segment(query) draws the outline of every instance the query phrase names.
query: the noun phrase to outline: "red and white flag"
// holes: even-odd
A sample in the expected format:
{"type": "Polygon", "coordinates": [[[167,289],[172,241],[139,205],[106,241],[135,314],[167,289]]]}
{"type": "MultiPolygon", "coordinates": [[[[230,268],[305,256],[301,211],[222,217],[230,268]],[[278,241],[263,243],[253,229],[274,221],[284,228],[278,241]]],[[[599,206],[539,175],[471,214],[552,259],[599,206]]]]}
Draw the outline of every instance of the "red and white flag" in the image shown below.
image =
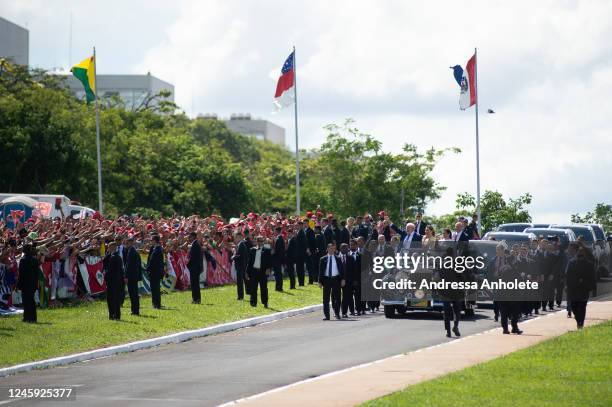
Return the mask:
{"type": "Polygon", "coordinates": [[[476,103],[477,99],[476,70],[476,55],[474,54],[467,62],[465,70],[459,65],[452,67],[455,79],[460,87],[459,105],[461,110],[465,110],[476,103]]]}
{"type": "Polygon", "coordinates": [[[286,60],[281,70],[281,75],[278,80],[273,102],[276,111],[278,111],[282,108],[291,105],[295,100],[295,80],[294,57],[294,52],[292,52],[286,60]]]}

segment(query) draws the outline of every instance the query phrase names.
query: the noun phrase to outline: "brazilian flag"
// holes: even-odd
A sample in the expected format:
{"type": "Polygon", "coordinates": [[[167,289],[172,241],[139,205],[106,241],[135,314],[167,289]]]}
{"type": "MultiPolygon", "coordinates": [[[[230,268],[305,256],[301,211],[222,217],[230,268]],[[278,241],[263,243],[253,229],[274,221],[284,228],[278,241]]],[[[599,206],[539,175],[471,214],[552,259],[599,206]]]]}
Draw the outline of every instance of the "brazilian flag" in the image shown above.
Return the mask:
{"type": "Polygon", "coordinates": [[[45,275],[43,271],[39,266],[38,273],[38,282],[39,306],[42,308],[47,308],[49,304],[49,287],[47,287],[45,275]]]}
{"type": "Polygon", "coordinates": [[[88,104],[95,100],[96,94],[95,71],[95,63],[94,56],[91,56],[78,64],[72,67],[71,71],[76,78],[83,84],[85,90],[86,96],[86,100],[88,104]]]}

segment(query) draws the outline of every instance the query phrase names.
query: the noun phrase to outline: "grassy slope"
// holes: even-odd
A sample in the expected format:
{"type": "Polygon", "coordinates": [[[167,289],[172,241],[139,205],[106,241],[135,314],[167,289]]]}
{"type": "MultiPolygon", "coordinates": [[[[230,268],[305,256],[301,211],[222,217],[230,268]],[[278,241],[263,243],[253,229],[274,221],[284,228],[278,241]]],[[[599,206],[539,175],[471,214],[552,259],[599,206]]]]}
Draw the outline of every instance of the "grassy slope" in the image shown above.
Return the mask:
{"type": "Polygon", "coordinates": [[[572,332],[500,358],[429,381],[409,387],[399,392],[368,402],[364,406],[437,406],[542,406],[612,406],[612,322],[608,322],[580,331],[572,332]]]}
{"type": "Polygon", "coordinates": [[[141,297],[141,317],[130,316],[130,303],[127,297],[122,309],[122,320],[118,322],[108,320],[108,315],[105,300],[53,309],[38,310],[38,324],[28,324],[21,322],[21,316],[0,318],[0,366],[6,366],[94,349],[101,347],[154,337],[185,330],[199,328],[295,308],[321,303],[321,290],[315,285],[300,287],[296,290],[288,290],[288,282],[285,282],[285,292],[281,293],[274,292],[274,282],[269,282],[269,301],[270,309],[265,310],[260,303],[256,309],[249,305],[248,295],[243,303],[236,300],[236,289],[233,285],[202,290],[202,305],[191,305],[191,292],[176,292],[162,296],[162,306],[166,309],[156,310],[152,308],[150,296],[141,297]]]}

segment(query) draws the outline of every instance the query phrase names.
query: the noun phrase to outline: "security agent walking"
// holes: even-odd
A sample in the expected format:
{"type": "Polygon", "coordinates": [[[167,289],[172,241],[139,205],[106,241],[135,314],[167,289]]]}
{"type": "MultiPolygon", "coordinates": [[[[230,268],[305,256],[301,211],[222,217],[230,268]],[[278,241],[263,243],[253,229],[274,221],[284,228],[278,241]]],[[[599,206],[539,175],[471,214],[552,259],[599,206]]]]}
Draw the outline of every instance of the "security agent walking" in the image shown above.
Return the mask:
{"type": "Polygon", "coordinates": [[[274,272],[275,284],[275,290],[281,292],[283,291],[283,273],[282,275],[283,267],[286,262],[286,256],[285,241],[281,233],[282,230],[281,227],[276,227],[275,231],[276,231],[277,236],[274,243],[274,248],[272,256],[272,267],[274,272]]]}
{"type": "Polygon", "coordinates": [[[236,272],[237,300],[243,300],[245,291],[248,295],[248,282],[244,279],[248,262],[249,245],[247,240],[244,238],[242,233],[238,232],[235,235],[235,240],[237,243],[232,260],[233,259],[236,272]]]}
{"type": "MultiPolygon", "coordinates": [[[[499,290],[498,294],[501,301],[499,302],[500,308],[501,325],[503,329],[503,334],[508,334],[512,333],[520,335],[524,332],[518,328],[518,323],[521,313],[521,302],[516,300],[522,296],[517,294],[516,290],[499,290]],[[512,327],[511,331],[508,330],[508,321],[509,319],[512,327]]],[[[511,282],[515,280],[522,280],[520,272],[515,266],[505,265],[500,271],[499,278],[505,282],[511,282]]]]}
{"type": "Polygon", "coordinates": [[[356,262],[354,257],[349,252],[349,245],[343,242],[340,246],[340,253],[338,257],[340,258],[344,272],[345,285],[342,288],[342,302],[341,306],[343,319],[348,317],[347,312],[350,312],[351,315],[355,315],[354,283],[358,270],[356,270],[356,262]]]}
{"type": "Polygon", "coordinates": [[[320,259],[319,268],[319,285],[323,290],[323,303],[325,320],[330,320],[330,315],[329,302],[331,297],[333,311],[336,319],[340,319],[341,288],[345,286],[344,272],[340,258],[335,255],[336,248],[334,243],[327,244],[327,254],[320,259]]]}
{"type": "Polygon", "coordinates": [[[192,231],[189,235],[191,246],[189,252],[189,259],[187,265],[190,276],[190,282],[192,297],[192,304],[201,304],[200,281],[199,283],[200,275],[203,270],[203,253],[202,248],[197,238],[197,233],[192,231]]]}
{"type": "Polygon", "coordinates": [[[126,240],[127,254],[125,257],[127,285],[131,304],[131,315],[139,315],[139,300],[138,281],[142,279],[141,260],[140,255],[133,245],[134,241],[132,237],[126,240]]]}
{"type": "Polygon", "coordinates": [[[107,289],[107,303],[110,320],[120,320],[121,316],[121,304],[124,294],[125,289],[124,282],[124,266],[123,261],[117,249],[117,243],[111,242],[108,247],[108,252],[103,261],[103,265],[105,272],[105,277],[107,289]]]}
{"type": "Polygon", "coordinates": [[[149,251],[147,266],[147,270],[149,273],[152,301],[153,307],[157,309],[161,309],[161,299],[160,286],[164,268],[164,257],[159,235],[155,235],[152,237],[154,246],[149,251]]]}
{"type": "Polygon", "coordinates": [[[256,245],[249,250],[249,259],[246,276],[249,283],[250,302],[250,306],[257,307],[257,296],[258,286],[261,291],[261,301],[266,309],[268,306],[268,296],[267,279],[272,263],[272,257],[270,245],[264,245],[264,240],[263,236],[258,236],[256,239],[256,245]]]}
{"type": "Polygon", "coordinates": [[[17,284],[17,288],[21,290],[23,310],[23,322],[36,323],[37,321],[36,305],[34,297],[36,291],[38,287],[38,282],[39,262],[35,255],[35,250],[31,244],[25,244],[23,248],[24,257],[19,261],[19,275],[17,284]]]}
{"type": "MultiPolygon", "coordinates": [[[[440,297],[443,302],[444,314],[443,312],[444,326],[447,337],[451,338],[451,319],[453,322],[452,332],[458,337],[460,336],[459,325],[462,303],[464,301],[465,295],[463,290],[448,288],[439,292],[440,297]]],[[[443,267],[440,271],[440,279],[450,283],[464,281],[464,273],[459,273],[451,267],[443,267]]],[[[446,256],[453,256],[453,247],[448,247],[446,250],[446,256]]]]}
{"type": "Polygon", "coordinates": [[[567,296],[568,302],[571,302],[571,309],[574,314],[578,329],[582,329],[584,325],[587,304],[589,297],[589,292],[595,289],[597,280],[596,276],[594,260],[589,251],[581,242],[571,242],[568,248],[568,254],[576,257],[569,261],[567,272],[567,296]]]}

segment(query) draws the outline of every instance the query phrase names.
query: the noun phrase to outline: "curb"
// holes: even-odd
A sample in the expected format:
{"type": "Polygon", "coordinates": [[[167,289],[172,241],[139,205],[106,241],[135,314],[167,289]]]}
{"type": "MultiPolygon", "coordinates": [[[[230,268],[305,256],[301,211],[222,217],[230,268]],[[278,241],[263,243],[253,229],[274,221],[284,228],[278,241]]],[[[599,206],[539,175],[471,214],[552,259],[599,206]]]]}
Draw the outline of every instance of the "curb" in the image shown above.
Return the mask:
{"type": "Polygon", "coordinates": [[[247,319],[198,329],[180,332],[168,335],[94,350],[80,353],[11,366],[0,369],[0,377],[6,376],[37,369],[41,369],[59,366],[111,356],[116,354],[151,348],[157,346],[168,344],[184,342],[196,338],[219,334],[240,329],[277,321],[282,319],[314,312],[323,308],[320,304],[305,307],[247,319]]]}

